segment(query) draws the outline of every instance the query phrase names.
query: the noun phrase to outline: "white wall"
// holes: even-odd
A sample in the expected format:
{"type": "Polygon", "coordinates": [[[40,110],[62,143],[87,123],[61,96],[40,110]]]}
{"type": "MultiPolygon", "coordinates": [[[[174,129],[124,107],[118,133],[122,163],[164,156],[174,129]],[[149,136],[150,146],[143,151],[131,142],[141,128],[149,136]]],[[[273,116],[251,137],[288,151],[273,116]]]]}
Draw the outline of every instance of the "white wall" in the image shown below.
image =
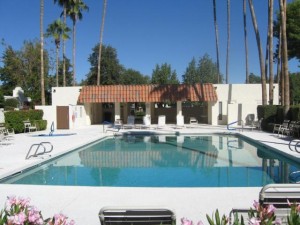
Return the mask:
{"type": "Polygon", "coordinates": [[[75,87],[52,87],[52,105],[55,106],[60,106],[77,105],[77,101],[82,87],[81,86],[77,86],[75,87]]]}
{"type": "Polygon", "coordinates": [[[52,121],[53,122],[54,122],[56,126],[56,106],[35,106],[35,109],[38,109],[43,110],[44,114],[43,115],[43,119],[46,120],[47,120],[47,129],[50,129],[52,121]]]}
{"type": "MultiPolygon", "coordinates": [[[[218,98],[218,102],[215,104],[209,104],[213,109],[209,109],[212,113],[211,118],[212,116],[211,125],[225,125],[232,122],[237,121],[241,119],[245,122],[248,114],[254,114],[257,120],[257,106],[262,104],[262,97],[261,84],[214,84],[217,94],[218,98]],[[219,109],[219,102],[222,102],[223,108],[223,120],[214,120],[218,117],[219,109]]],[[[273,87],[274,95],[274,99],[273,104],[275,105],[279,104],[278,88],[278,84],[274,84],[273,87]]],[[[267,83],[267,93],[269,93],[269,87],[267,83]]]]}

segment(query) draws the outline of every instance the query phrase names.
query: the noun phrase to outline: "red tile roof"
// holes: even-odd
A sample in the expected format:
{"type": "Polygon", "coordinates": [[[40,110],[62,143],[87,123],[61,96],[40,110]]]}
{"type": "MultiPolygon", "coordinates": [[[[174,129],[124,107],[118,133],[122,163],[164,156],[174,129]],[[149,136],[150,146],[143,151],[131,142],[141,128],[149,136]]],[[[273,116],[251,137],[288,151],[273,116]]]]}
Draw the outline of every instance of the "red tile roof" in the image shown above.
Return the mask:
{"type": "Polygon", "coordinates": [[[215,90],[212,84],[200,84],[198,83],[194,85],[181,84],[179,85],[152,85],[154,84],[146,85],[110,85],[88,86],[83,86],[80,93],[78,101],[80,103],[103,103],[126,102],[163,102],[168,100],[172,102],[181,101],[204,101],[208,102],[213,101],[217,101],[217,95],[215,90]]]}

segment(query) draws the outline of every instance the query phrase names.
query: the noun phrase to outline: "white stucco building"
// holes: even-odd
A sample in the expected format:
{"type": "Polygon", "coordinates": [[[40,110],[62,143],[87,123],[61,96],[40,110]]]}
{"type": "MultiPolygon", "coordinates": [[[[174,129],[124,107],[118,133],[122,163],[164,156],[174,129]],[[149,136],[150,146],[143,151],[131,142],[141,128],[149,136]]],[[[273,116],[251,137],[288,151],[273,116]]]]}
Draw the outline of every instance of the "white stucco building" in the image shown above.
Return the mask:
{"type": "MultiPolygon", "coordinates": [[[[70,129],[77,127],[95,124],[101,124],[105,121],[112,122],[117,119],[121,119],[126,123],[127,117],[130,113],[132,104],[138,102],[144,103],[145,115],[151,116],[151,122],[156,124],[158,115],[166,115],[166,123],[176,123],[177,116],[184,116],[185,123],[189,123],[189,117],[196,117],[200,123],[205,123],[213,125],[225,125],[237,121],[243,121],[245,124],[249,118],[257,119],[257,106],[262,104],[261,84],[198,84],[194,85],[177,85],[178,87],[167,85],[163,86],[143,85],[122,85],[100,86],[52,87],[52,106],[36,106],[35,109],[42,109],[44,112],[44,117],[48,122],[48,128],[53,121],[57,129],[70,129]],[[169,108],[156,108],[156,102],[176,102],[176,106],[169,108]],[[188,102],[199,102],[191,106],[188,102]]],[[[274,94],[273,105],[279,104],[278,84],[274,84],[273,88],[274,94]]]]}

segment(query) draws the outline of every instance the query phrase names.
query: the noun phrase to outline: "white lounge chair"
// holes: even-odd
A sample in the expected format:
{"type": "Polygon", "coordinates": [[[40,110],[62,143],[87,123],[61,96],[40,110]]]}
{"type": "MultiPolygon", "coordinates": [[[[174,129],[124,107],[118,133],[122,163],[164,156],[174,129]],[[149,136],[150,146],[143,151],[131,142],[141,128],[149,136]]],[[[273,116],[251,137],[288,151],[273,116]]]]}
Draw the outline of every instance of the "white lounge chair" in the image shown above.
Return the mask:
{"type": "Polygon", "coordinates": [[[142,124],[141,128],[150,128],[151,122],[151,117],[148,115],[144,116],[143,117],[143,126],[142,124]]]}
{"type": "Polygon", "coordinates": [[[198,120],[194,117],[190,117],[190,119],[189,123],[192,124],[198,124],[198,120]]]}
{"type": "Polygon", "coordinates": [[[165,127],[166,123],[166,116],[164,115],[159,115],[158,118],[158,124],[157,128],[161,128],[165,127]]]}
{"type": "Polygon", "coordinates": [[[129,116],[128,116],[127,120],[127,124],[124,124],[123,127],[125,129],[131,129],[135,127],[135,117],[131,115],[129,116]]]}
{"type": "Polygon", "coordinates": [[[123,224],[124,225],[135,225],[139,224],[155,225],[159,224],[170,225],[176,224],[176,218],[175,214],[172,210],[164,208],[147,208],[139,207],[135,208],[121,207],[103,207],[99,213],[99,217],[101,225],[123,224]]]}
{"type": "Polygon", "coordinates": [[[177,115],[176,118],[176,128],[183,128],[184,126],[184,116],[180,115],[177,115]]]}

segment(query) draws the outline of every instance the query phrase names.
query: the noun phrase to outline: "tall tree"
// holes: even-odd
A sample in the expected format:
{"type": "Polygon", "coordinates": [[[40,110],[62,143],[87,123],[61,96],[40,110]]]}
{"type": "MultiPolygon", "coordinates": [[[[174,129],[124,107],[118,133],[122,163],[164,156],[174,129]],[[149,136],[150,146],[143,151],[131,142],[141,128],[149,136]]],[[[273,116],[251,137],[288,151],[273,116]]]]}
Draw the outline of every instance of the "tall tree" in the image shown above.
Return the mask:
{"type": "Polygon", "coordinates": [[[269,62],[269,104],[272,105],[273,103],[273,85],[274,81],[273,60],[273,0],[269,0],[268,3],[268,38],[269,62]]]}
{"type": "Polygon", "coordinates": [[[82,20],[82,11],[87,10],[88,10],[88,6],[81,0],[74,0],[68,5],[67,12],[67,13],[70,17],[73,23],[73,48],[72,46],[73,51],[72,58],[73,76],[73,86],[75,86],[76,82],[76,23],[78,20],[82,20]]]}
{"type": "MultiPolygon", "coordinates": [[[[116,49],[110,46],[107,46],[103,45],[101,55],[102,53],[101,62],[101,67],[102,75],[101,84],[105,85],[114,84],[118,84],[120,79],[120,75],[122,72],[122,67],[119,62],[119,60],[117,57],[117,53],[116,49]]],[[[99,44],[97,44],[92,50],[92,52],[89,57],[88,60],[91,64],[90,71],[87,75],[87,79],[82,83],[86,84],[91,85],[96,85],[97,81],[98,62],[99,56],[98,57],[99,51],[99,44]]]]}
{"type": "MultiPolygon", "coordinates": [[[[21,49],[22,50],[15,50],[9,45],[4,51],[2,59],[3,66],[0,70],[0,79],[2,82],[2,89],[5,95],[11,95],[12,91],[16,86],[20,86],[24,91],[25,96],[29,96],[34,104],[41,104],[41,88],[40,79],[36,78],[40,76],[40,71],[41,59],[40,55],[41,51],[40,41],[26,41],[21,49]]],[[[48,74],[49,68],[49,61],[48,54],[46,50],[44,50],[44,68],[45,74],[48,74]]]]}
{"type": "Polygon", "coordinates": [[[199,59],[198,66],[198,71],[199,81],[202,83],[216,83],[223,82],[223,78],[221,74],[218,71],[216,63],[214,63],[208,54],[206,54],[201,58],[199,59]]]}
{"type": "Polygon", "coordinates": [[[161,65],[161,66],[157,64],[155,69],[153,70],[152,75],[151,83],[154,84],[179,84],[179,82],[177,78],[177,75],[175,70],[172,70],[171,65],[165,63],[161,65]]]}
{"type": "Polygon", "coordinates": [[[286,0],[280,0],[280,9],[281,21],[282,41],[282,70],[284,82],[284,93],[282,93],[284,96],[284,116],[287,117],[287,114],[290,107],[290,89],[289,91],[290,86],[289,81],[288,62],[287,42],[286,25],[286,0]]]}
{"type": "Polygon", "coordinates": [[[244,38],[245,52],[245,56],[246,72],[246,82],[248,85],[249,81],[249,73],[248,56],[248,50],[247,33],[247,25],[246,8],[247,3],[246,1],[248,0],[243,0],[243,14],[244,30],[244,38]]]}
{"type": "Polygon", "coordinates": [[[41,91],[41,101],[42,105],[45,105],[45,90],[44,73],[44,34],[43,27],[44,9],[44,0],[40,0],[40,45],[41,47],[40,52],[41,62],[40,69],[40,73],[41,91]]]}
{"type": "Polygon", "coordinates": [[[267,104],[267,99],[266,84],[266,80],[264,64],[264,57],[263,55],[261,42],[260,35],[257,23],[256,17],[252,0],[248,0],[249,5],[252,19],[252,21],[256,37],[256,39],[258,50],[260,66],[261,77],[262,91],[262,104],[265,105],[267,104]]]}
{"type": "MultiPolygon", "coordinates": [[[[218,29],[217,21],[216,6],[216,0],[213,0],[213,8],[214,20],[215,34],[216,42],[216,46],[217,62],[217,66],[218,72],[220,75],[220,70],[219,55],[219,44],[218,29]]],[[[218,79],[217,83],[220,83],[219,76],[218,79]]]]}
{"type": "Polygon", "coordinates": [[[105,20],[106,10],[107,4],[107,0],[103,0],[103,4],[102,19],[100,31],[100,39],[99,46],[100,44],[98,56],[99,58],[98,57],[98,62],[97,79],[97,85],[100,85],[101,66],[101,63],[102,59],[101,61],[102,54],[103,36],[105,20]]]}
{"type": "Polygon", "coordinates": [[[192,84],[199,83],[200,81],[199,71],[196,64],[196,59],[193,57],[192,61],[191,61],[186,69],[185,74],[181,77],[183,78],[183,82],[187,84],[192,84]]]}
{"type": "Polygon", "coordinates": [[[120,75],[119,84],[129,85],[136,84],[146,84],[150,83],[149,77],[147,76],[143,76],[140,72],[133,69],[123,69],[122,73],[120,75]]]}
{"type": "MultiPolygon", "coordinates": [[[[61,39],[63,39],[64,40],[69,38],[68,32],[69,34],[70,30],[68,27],[66,27],[64,23],[62,23],[60,19],[58,19],[52,23],[48,25],[48,27],[46,31],[46,36],[49,37],[53,37],[56,48],[56,84],[57,88],[59,85],[59,81],[58,83],[59,77],[59,69],[58,71],[59,63],[59,52],[61,39]]],[[[65,84],[65,77],[63,77],[63,84],[65,84]]],[[[63,67],[65,68],[65,64],[63,67]]]]}
{"type": "Polygon", "coordinates": [[[229,80],[229,60],[230,44],[230,0],[227,0],[227,46],[226,63],[226,84],[228,84],[229,80]]]}
{"type": "MultiPolygon", "coordinates": [[[[300,60],[300,22],[299,24],[300,18],[300,0],[294,0],[287,4],[286,9],[286,29],[287,41],[288,55],[289,59],[294,58],[300,60]]],[[[279,41],[280,28],[281,18],[280,20],[281,15],[279,12],[277,15],[277,19],[274,24],[274,36],[278,38],[279,41]]]]}
{"type": "MultiPolygon", "coordinates": [[[[57,3],[62,7],[63,7],[63,23],[64,23],[66,27],[67,25],[66,19],[67,17],[67,8],[69,7],[70,3],[71,0],[54,0],[54,4],[57,3]]],[[[65,65],[66,49],[66,44],[65,40],[67,39],[63,39],[63,86],[66,86],[66,75],[65,73],[66,69],[65,65]]]]}

